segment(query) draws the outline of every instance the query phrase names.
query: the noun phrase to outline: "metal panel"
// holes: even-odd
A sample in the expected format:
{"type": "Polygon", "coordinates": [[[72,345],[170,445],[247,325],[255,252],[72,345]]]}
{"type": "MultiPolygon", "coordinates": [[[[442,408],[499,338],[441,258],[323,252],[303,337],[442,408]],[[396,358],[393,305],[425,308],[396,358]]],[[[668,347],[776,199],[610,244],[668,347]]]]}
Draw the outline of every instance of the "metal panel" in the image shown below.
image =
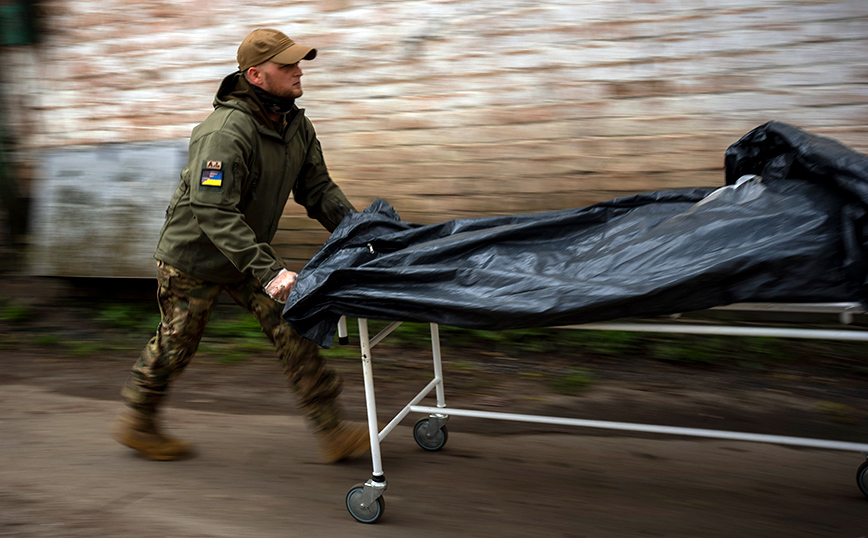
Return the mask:
{"type": "Polygon", "coordinates": [[[153,255],[169,201],[177,185],[180,172],[186,163],[188,140],[143,144],[104,145],[74,150],[56,150],[40,155],[41,171],[32,191],[33,201],[29,274],[40,276],[111,277],[155,277],[153,255]]]}

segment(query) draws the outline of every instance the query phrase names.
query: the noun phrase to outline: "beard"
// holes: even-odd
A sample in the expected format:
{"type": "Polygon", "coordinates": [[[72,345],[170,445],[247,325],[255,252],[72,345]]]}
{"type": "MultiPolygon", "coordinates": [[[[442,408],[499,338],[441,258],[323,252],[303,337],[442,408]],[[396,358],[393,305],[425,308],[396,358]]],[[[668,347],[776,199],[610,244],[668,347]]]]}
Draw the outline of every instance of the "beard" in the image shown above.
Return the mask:
{"type": "Polygon", "coordinates": [[[254,93],[262,103],[267,111],[273,113],[283,115],[289,114],[293,110],[294,101],[293,97],[286,98],[272,93],[263,88],[256,85],[250,85],[254,93]]]}
{"type": "Polygon", "coordinates": [[[275,96],[285,99],[296,99],[302,96],[303,92],[300,84],[296,87],[292,85],[282,88],[277,85],[269,74],[264,72],[263,75],[263,84],[262,89],[275,96]]]}
{"type": "Polygon", "coordinates": [[[291,87],[289,88],[280,90],[272,91],[268,92],[278,97],[285,99],[296,99],[302,96],[303,92],[300,87],[295,88],[291,87]]]}

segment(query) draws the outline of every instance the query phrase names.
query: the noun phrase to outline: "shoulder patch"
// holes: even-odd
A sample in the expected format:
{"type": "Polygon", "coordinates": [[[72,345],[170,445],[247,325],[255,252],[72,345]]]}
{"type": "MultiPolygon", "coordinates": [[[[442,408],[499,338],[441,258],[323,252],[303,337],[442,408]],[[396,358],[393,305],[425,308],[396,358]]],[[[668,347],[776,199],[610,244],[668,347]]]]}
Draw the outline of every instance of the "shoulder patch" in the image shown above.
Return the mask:
{"type": "Polygon", "coordinates": [[[200,185],[207,186],[211,186],[222,187],[223,173],[222,171],[204,169],[201,176],[200,181],[200,185]]]}
{"type": "Polygon", "coordinates": [[[214,187],[222,187],[223,176],[222,165],[222,161],[205,160],[202,164],[202,170],[200,178],[200,185],[214,187]]]}

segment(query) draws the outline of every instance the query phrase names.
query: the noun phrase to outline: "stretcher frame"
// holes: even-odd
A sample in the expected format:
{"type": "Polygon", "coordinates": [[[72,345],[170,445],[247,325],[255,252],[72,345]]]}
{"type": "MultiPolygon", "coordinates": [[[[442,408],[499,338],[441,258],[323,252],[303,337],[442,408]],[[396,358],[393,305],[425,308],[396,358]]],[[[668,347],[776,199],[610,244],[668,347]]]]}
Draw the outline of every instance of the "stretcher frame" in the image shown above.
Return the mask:
{"type": "MultiPolygon", "coordinates": [[[[766,443],[824,449],[861,452],[868,458],[868,444],[808,438],[646,424],[604,421],[450,408],[446,404],[439,330],[438,323],[430,323],[433,366],[433,379],[380,430],[374,389],[372,349],[404,322],[393,321],[372,338],[369,333],[368,320],[360,317],[358,323],[368,425],[371,442],[372,476],[367,482],[354,485],[347,494],[346,503],[349,512],[360,523],[374,523],[381,517],[385,506],[383,495],[388,485],[384,474],[380,444],[410,413],[428,414],[414,426],[414,438],[421,448],[434,452],[445,445],[447,437],[446,423],[450,416],[455,416],[591,428],[766,443]],[[419,405],[433,390],[437,406],[419,405]]],[[[564,329],[670,333],[711,335],[769,337],[868,342],[868,329],[826,329],[786,328],[767,326],[735,326],[731,325],[642,322],[636,323],[606,322],[556,327],[564,329]]],[[[781,304],[771,303],[741,303],[710,309],[749,312],[778,312],[820,314],[837,314],[840,324],[851,324],[855,315],[866,313],[858,303],[781,304]]],[[[857,484],[864,495],[868,498],[868,460],[857,470],[857,484]]],[[[340,344],[348,344],[346,317],[341,317],[338,330],[340,344]]]]}

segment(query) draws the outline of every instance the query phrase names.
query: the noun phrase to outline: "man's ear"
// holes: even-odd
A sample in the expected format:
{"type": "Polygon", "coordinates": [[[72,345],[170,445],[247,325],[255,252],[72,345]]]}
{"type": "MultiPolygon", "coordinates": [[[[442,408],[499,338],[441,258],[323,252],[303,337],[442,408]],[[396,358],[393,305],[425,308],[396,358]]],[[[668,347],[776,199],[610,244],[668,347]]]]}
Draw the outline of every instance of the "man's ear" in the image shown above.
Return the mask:
{"type": "Polygon", "coordinates": [[[262,74],[258,67],[254,66],[249,68],[246,72],[245,76],[248,82],[257,85],[261,85],[263,81],[262,80],[262,74]]]}

